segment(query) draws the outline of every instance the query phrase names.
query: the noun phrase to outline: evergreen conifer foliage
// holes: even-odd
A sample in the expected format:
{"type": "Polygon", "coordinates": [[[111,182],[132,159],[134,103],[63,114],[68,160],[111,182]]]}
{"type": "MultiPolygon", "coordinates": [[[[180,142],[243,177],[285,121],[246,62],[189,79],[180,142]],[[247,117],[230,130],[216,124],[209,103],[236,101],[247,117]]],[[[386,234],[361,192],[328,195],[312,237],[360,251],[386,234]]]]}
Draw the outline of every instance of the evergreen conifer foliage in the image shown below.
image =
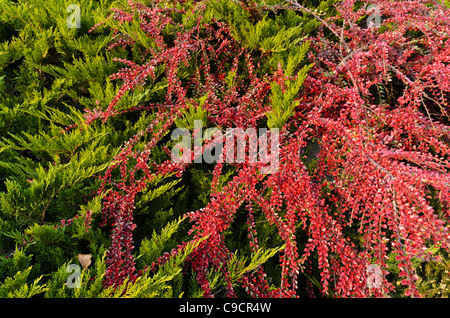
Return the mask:
{"type": "MultiPolygon", "coordinates": [[[[110,166],[125,140],[146,126],[147,122],[154,119],[152,114],[101,123],[90,123],[86,118],[86,111],[111,101],[119,88],[109,79],[109,75],[120,70],[113,58],[125,58],[128,52],[118,49],[108,50],[107,45],[115,35],[108,30],[89,35],[89,28],[109,14],[112,1],[81,1],[80,6],[81,28],[69,28],[67,24],[69,1],[17,1],[1,1],[2,13],[0,19],[1,55],[0,114],[0,270],[1,297],[31,297],[38,294],[48,297],[107,297],[112,291],[101,293],[104,289],[104,247],[111,244],[107,234],[99,226],[102,194],[96,195],[99,184],[98,176],[110,166]],[[81,289],[70,289],[66,284],[69,274],[67,270],[69,265],[80,265],[76,257],[80,253],[93,253],[94,269],[90,274],[82,272],[81,289]],[[94,285],[89,280],[96,276],[94,285]]],[[[148,209],[148,204],[161,196],[168,200],[183,188],[173,189],[177,182],[167,176],[154,179],[140,199],[140,210],[148,209]]],[[[159,271],[155,279],[135,284],[137,289],[153,284],[151,296],[169,296],[171,278],[178,275],[172,267],[159,271]]],[[[159,94],[158,89],[134,92],[124,97],[117,107],[138,105],[145,98],[154,98],[159,94]]],[[[142,226],[143,233],[161,229],[172,215],[169,201],[160,213],[160,227],[142,226]]],[[[177,258],[176,262],[181,262],[184,258],[177,258]]]]}

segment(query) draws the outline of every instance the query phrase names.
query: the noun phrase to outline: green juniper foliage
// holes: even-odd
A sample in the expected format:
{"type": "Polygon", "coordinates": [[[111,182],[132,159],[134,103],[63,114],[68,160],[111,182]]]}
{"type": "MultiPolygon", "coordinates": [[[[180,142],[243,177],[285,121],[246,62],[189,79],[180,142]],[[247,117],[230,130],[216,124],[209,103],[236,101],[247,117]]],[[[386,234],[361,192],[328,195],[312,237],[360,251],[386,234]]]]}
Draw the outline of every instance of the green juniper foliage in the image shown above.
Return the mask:
{"type": "MultiPolygon", "coordinates": [[[[61,297],[65,295],[77,297],[93,297],[102,291],[101,278],[104,269],[102,265],[102,252],[109,244],[108,233],[96,226],[100,219],[101,196],[93,196],[98,185],[97,175],[107,168],[125,140],[144,127],[152,115],[110,121],[104,124],[85,125],[84,110],[107,104],[117,92],[117,86],[108,77],[119,69],[119,64],[112,59],[128,57],[129,52],[121,50],[107,50],[107,45],[114,37],[109,30],[88,33],[89,29],[108,16],[114,1],[80,1],[81,28],[67,27],[69,1],[0,1],[2,12],[0,19],[0,160],[0,277],[2,297],[24,297],[46,292],[45,297],[61,297]],[[76,258],[77,253],[93,253],[96,279],[90,288],[70,291],[65,285],[67,277],[66,268],[69,263],[79,264],[76,258]],[[86,228],[86,218],[92,218],[93,227],[86,228]],[[70,225],[61,226],[61,220],[73,220],[70,225]],[[72,124],[77,126],[67,131],[72,124]]],[[[145,238],[154,228],[161,229],[173,216],[170,199],[184,188],[175,186],[180,181],[157,179],[141,197],[139,213],[145,215],[151,209],[149,202],[161,207],[159,221],[152,224],[143,219],[142,231],[136,235],[145,238]]],[[[171,271],[161,272],[148,282],[167,290],[163,283],[173,275],[171,271]]],[[[137,105],[144,96],[144,92],[132,94],[122,101],[124,105],[137,105]]],[[[83,270],[82,281],[89,276],[83,270]]]]}

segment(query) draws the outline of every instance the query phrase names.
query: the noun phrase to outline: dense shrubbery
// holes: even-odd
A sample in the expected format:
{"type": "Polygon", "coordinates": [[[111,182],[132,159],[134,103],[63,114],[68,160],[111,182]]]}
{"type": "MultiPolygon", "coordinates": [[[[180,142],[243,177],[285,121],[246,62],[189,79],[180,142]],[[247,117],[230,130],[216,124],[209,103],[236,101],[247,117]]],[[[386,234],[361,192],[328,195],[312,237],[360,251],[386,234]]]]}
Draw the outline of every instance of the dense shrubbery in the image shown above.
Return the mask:
{"type": "Polygon", "coordinates": [[[242,1],[220,0],[198,1],[81,1],[81,28],[67,27],[69,1],[0,1],[0,172],[0,296],[91,297],[244,297],[349,297],[448,296],[450,235],[449,230],[449,92],[450,74],[449,9],[440,1],[345,1],[242,1]],[[171,157],[171,132],[179,126],[194,131],[194,120],[202,120],[204,128],[266,128],[279,130],[279,167],[269,175],[261,173],[261,163],[174,163],[171,157]],[[77,254],[92,254],[92,264],[82,270],[80,288],[70,288],[69,264],[79,264],[77,254]]]}

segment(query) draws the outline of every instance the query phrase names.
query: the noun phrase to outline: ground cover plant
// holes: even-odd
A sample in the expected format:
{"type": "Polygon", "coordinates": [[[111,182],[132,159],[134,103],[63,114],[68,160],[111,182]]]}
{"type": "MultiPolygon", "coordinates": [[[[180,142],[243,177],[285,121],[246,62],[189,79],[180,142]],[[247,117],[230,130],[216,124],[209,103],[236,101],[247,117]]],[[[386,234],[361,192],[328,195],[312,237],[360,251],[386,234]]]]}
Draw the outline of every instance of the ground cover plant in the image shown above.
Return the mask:
{"type": "Polygon", "coordinates": [[[0,1],[0,255],[0,297],[448,297],[450,268],[449,189],[450,10],[448,1],[331,0],[287,1],[182,0],[114,1],[0,1]],[[256,163],[249,154],[239,158],[238,152],[251,153],[257,145],[261,148],[256,163]],[[241,131],[217,147],[221,134],[232,132],[241,131]],[[174,131],[188,134],[187,143],[181,143],[174,131]],[[261,132],[257,143],[252,145],[252,128],[261,132]],[[267,143],[267,153],[260,152],[264,139],[267,143]]]}

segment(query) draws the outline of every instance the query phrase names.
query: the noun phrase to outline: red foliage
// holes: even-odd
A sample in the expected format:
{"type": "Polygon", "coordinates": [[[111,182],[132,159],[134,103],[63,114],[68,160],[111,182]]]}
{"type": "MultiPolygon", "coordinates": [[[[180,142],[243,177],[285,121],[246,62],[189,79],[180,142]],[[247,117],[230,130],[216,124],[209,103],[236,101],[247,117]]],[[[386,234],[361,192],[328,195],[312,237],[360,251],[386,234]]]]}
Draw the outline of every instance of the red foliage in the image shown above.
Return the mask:
{"type": "MultiPolygon", "coordinates": [[[[206,297],[213,295],[206,278],[209,268],[219,269],[228,281],[227,296],[235,296],[227,268],[222,266],[232,255],[224,241],[224,232],[233,222],[237,210],[243,206],[248,213],[249,243],[252,250],[259,247],[254,208],[258,208],[269,223],[275,225],[286,246],[280,258],[281,287],[270,291],[263,267],[242,277],[240,281],[249,294],[258,297],[295,297],[300,273],[311,273],[312,259],[316,254],[323,293],[344,297],[384,296],[396,288],[387,278],[387,261],[389,253],[395,253],[406,295],[420,296],[414,283],[417,279],[411,260],[432,258],[429,246],[437,246],[450,251],[449,215],[450,196],[448,103],[450,87],[450,10],[434,1],[399,1],[377,0],[364,2],[379,5],[382,23],[380,28],[360,26],[360,18],[372,14],[364,7],[353,10],[355,1],[343,0],[337,5],[338,15],[324,20],[316,35],[310,38],[311,46],[310,61],[314,63],[305,82],[296,111],[280,134],[280,165],[277,171],[267,176],[258,173],[258,165],[236,164],[236,176],[222,188],[218,181],[224,164],[215,165],[210,204],[200,210],[188,213],[192,223],[193,240],[207,236],[188,260],[206,297]],[[303,150],[313,137],[319,140],[320,150],[317,156],[317,170],[306,168],[303,150]],[[369,289],[367,284],[369,264],[377,264],[382,271],[381,288],[369,289]],[[299,226],[308,238],[301,251],[296,236],[299,226]],[[431,203],[431,192],[439,200],[440,212],[431,203]],[[362,243],[355,242],[349,232],[357,232],[362,243]],[[383,95],[389,86],[390,95],[383,95]]],[[[281,69],[262,80],[253,71],[259,64],[231,37],[227,24],[203,25],[208,36],[199,37],[201,18],[193,28],[178,32],[171,47],[163,42],[161,31],[168,23],[175,23],[167,13],[170,9],[152,8],[130,1],[130,13],[116,10],[114,18],[120,21],[131,21],[134,11],[139,13],[142,28],[155,42],[157,49],[149,49],[146,63],[142,65],[122,60],[126,67],[111,77],[124,80],[120,91],[105,111],[97,110],[88,113],[89,120],[117,115],[115,105],[125,92],[143,84],[147,77],[153,78],[155,67],[164,62],[168,85],[165,103],[140,107],[158,110],[155,122],[126,143],[103,178],[102,192],[106,187],[112,188],[104,199],[103,212],[105,223],[110,220],[112,228],[112,244],[108,252],[107,284],[120,283],[126,277],[136,278],[132,233],[134,228],[133,213],[135,197],[156,174],[177,171],[181,174],[186,167],[169,161],[151,170],[150,152],[181,110],[198,97],[209,94],[203,107],[211,115],[208,120],[219,127],[256,127],[271,105],[266,101],[272,82],[285,80],[281,69]],[[240,59],[244,59],[247,77],[231,88],[225,84],[227,62],[236,70],[240,59]],[[198,72],[183,82],[176,76],[181,63],[188,65],[194,52],[198,52],[198,72]],[[133,147],[141,137],[152,132],[152,138],[143,151],[134,151],[133,147]],[[120,169],[121,181],[115,182],[110,175],[114,169],[120,169]],[[141,180],[134,177],[139,169],[143,172],[141,180]],[[129,161],[133,157],[138,163],[130,168],[129,161]],[[215,61],[215,68],[211,70],[211,61],[215,61]]],[[[112,46],[134,46],[134,39],[122,34],[112,46]]],[[[299,11],[308,11],[296,2],[291,5],[299,11]]],[[[195,10],[202,10],[201,1],[195,10]]]]}
{"type": "MultiPolygon", "coordinates": [[[[414,284],[417,278],[411,262],[412,258],[430,259],[430,243],[449,250],[450,235],[448,226],[449,210],[449,144],[448,107],[450,75],[449,54],[449,9],[432,1],[384,1],[367,1],[378,6],[383,20],[380,29],[360,27],[357,20],[366,14],[366,9],[352,10],[355,1],[343,1],[337,8],[343,21],[333,23],[338,17],[327,20],[326,25],[340,39],[331,41],[321,33],[311,41],[312,51],[309,57],[315,65],[305,83],[305,91],[298,115],[298,128],[303,131],[308,130],[320,139],[321,149],[318,160],[318,177],[324,179],[322,186],[330,192],[329,199],[337,209],[334,230],[358,223],[358,231],[363,237],[363,248],[354,259],[367,263],[375,261],[387,274],[386,262],[388,253],[396,253],[403,285],[407,285],[406,295],[419,296],[414,284]],[[438,215],[428,200],[431,189],[437,191],[442,210],[438,215]],[[377,96],[375,88],[388,87],[395,96],[377,96]]],[[[343,296],[368,294],[362,285],[356,290],[358,278],[365,277],[365,266],[360,266],[343,275],[346,267],[337,268],[338,262],[326,264],[326,258],[324,265],[332,270],[339,279],[334,282],[336,291],[343,296]]],[[[382,295],[394,288],[384,277],[381,289],[375,292],[382,295]]],[[[321,281],[326,284],[330,275],[325,271],[321,281]]],[[[341,265],[343,260],[341,250],[339,256],[341,265]]],[[[318,241],[327,241],[323,236],[318,241]]]]}

